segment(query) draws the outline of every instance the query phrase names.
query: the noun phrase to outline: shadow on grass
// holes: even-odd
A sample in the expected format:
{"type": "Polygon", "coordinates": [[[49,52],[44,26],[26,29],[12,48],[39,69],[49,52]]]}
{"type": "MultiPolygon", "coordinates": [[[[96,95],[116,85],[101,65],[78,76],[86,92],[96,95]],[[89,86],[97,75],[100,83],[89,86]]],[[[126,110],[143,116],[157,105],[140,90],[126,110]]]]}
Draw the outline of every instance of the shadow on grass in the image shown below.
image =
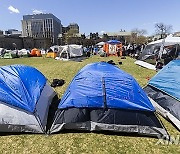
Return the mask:
{"type": "Polygon", "coordinates": [[[150,138],[153,138],[158,139],[158,137],[156,136],[144,135],[136,133],[129,133],[123,132],[119,132],[105,131],[106,130],[102,131],[103,130],[99,131],[92,131],[92,132],[84,130],[62,130],[61,132],[57,132],[49,135],[65,134],[71,133],[78,134],[85,134],[83,133],[88,134],[92,134],[90,133],[96,134],[100,134],[110,136],[117,136],[132,137],[139,137],[139,138],[143,137],[148,138],[146,137],[150,138]]]}
{"type": "Polygon", "coordinates": [[[82,130],[62,130],[61,132],[57,132],[52,134],[46,134],[34,133],[20,132],[16,133],[18,132],[0,132],[0,136],[12,136],[27,135],[39,135],[50,136],[64,134],[62,135],[71,133],[76,134],[98,134],[98,135],[100,134],[110,136],[117,136],[130,137],[135,138],[133,137],[143,138],[141,137],[145,138],[143,137],[148,138],[146,137],[151,138],[157,139],[159,138],[155,136],[145,135],[140,134],[136,133],[130,133],[118,132],[102,131],[93,131],[93,132],[82,130]]]}
{"type": "MultiPolygon", "coordinates": [[[[44,135],[39,133],[23,132],[0,132],[0,136],[14,136],[27,135],[44,135]]],[[[46,135],[48,134],[43,134],[46,135]]]]}

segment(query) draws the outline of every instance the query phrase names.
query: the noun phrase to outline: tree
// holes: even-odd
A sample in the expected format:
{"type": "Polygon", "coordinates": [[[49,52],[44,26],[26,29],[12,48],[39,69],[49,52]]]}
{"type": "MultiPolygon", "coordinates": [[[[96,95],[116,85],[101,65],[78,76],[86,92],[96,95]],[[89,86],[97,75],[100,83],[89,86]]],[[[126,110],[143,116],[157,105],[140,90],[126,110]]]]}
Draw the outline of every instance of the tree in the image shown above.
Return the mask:
{"type": "Polygon", "coordinates": [[[83,46],[91,46],[95,44],[93,39],[87,39],[87,38],[82,41],[83,46]]]}
{"type": "Polygon", "coordinates": [[[106,42],[109,38],[108,35],[105,33],[103,33],[103,38],[106,42]]]}
{"type": "Polygon", "coordinates": [[[81,38],[84,39],[86,39],[85,33],[83,34],[81,34],[81,38]]]}
{"type": "Polygon", "coordinates": [[[147,34],[147,31],[144,29],[140,29],[136,28],[132,30],[132,33],[134,33],[138,36],[143,36],[147,34]]]}
{"type": "Polygon", "coordinates": [[[146,36],[143,36],[147,34],[147,31],[144,29],[140,29],[136,28],[131,31],[131,36],[129,38],[130,43],[142,44],[146,42],[147,41],[146,36]]]}
{"type": "Polygon", "coordinates": [[[97,31],[96,33],[90,33],[90,39],[96,40],[99,39],[99,35],[97,31]]]}
{"type": "Polygon", "coordinates": [[[155,25],[156,33],[160,35],[161,35],[161,39],[166,37],[168,33],[169,34],[172,30],[172,25],[166,25],[163,23],[156,23],[155,25]]]}

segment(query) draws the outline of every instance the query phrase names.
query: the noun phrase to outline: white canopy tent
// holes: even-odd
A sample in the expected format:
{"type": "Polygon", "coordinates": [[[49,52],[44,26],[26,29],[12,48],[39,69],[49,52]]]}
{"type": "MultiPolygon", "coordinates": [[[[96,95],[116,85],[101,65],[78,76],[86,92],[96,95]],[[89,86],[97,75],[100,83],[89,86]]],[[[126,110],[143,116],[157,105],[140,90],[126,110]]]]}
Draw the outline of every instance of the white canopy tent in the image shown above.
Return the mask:
{"type": "Polygon", "coordinates": [[[173,37],[171,34],[169,37],[168,35],[165,39],[161,39],[150,43],[147,45],[155,45],[158,44],[156,45],[160,44],[159,45],[163,44],[165,46],[173,45],[178,44],[180,44],[180,37],[173,37]]]}
{"type": "Polygon", "coordinates": [[[169,51],[165,51],[165,47],[170,46],[176,45],[180,45],[180,37],[174,37],[171,35],[169,36],[164,39],[162,39],[149,43],[142,52],[142,53],[139,57],[138,59],[140,60],[144,60],[148,58],[148,57],[157,54],[155,55],[160,55],[160,58],[163,52],[167,52],[169,51]]]}
{"type": "Polygon", "coordinates": [[[152,62],[157,63],[157,60],[161,61],[163,55],[167,55],[167,57],[171,60],[177,57],[178,54],[180,50],[179,48],[180,44],[180,37],[174,37],[171,35],[167,37],[166,38],[155,41],[148,44],[142,52],[138,59],[142,61],[136,61],[135,63],[141,66],[152,69],[153,68],[154,70],[154,67],[150,66],[147,62],[147,64],[145,64],[148,59],[152,62]]]}

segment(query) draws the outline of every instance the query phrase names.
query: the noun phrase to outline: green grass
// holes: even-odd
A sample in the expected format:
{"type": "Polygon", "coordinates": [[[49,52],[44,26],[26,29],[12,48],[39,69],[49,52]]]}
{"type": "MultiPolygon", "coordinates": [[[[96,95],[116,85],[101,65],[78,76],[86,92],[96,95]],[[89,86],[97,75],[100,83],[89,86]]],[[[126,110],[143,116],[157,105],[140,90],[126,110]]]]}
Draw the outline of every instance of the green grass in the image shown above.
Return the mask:
{"type": "MultiPolygon", "coordinates": [[[[0,153],[36,153],[40,154],[51,153],[95,153],[99,154],[103,153],[168,153],[180,153],[179,145],[156,145],[157,139],[145,137],[135,137],[115,135],[110,135],[91,133],[64,133],[62,134],[54,134],[49,136],[45,135],[14,135],[0,136],[0,153]]],[[[95,56],[80,62],[74,62],[70,61],[66,62],[62,61],[56,61],[52,59],[44,58],[32,58],[6,59],[0,59],[0,66],[4,65],[17,64],[22,64],[29,65],[35,67],[43,73],[51,83],[54,78],[60,78],[65,79],[66,83],[61,87],[55,88],[60,98],[62,96],[70,82],[76,73],[84,66],[89,63],[100,61],[107,61],[113,59],[117,63],[120,59],[117,57],[111,57],[107,58],[95,56]]],[[[141,86],[145,86],[148,82],[147,78],[154,76],[156,72],[138,66],[134,64],[134,59],[126,58],[128,59],[122,60],[123,65],[117,65],[119,67],[135,77],[138,82],[141,86]]],[[[160,117],[163,123],[171,135],[180,135],[180,134],[172,125],[162,118],[160,117]]]]}

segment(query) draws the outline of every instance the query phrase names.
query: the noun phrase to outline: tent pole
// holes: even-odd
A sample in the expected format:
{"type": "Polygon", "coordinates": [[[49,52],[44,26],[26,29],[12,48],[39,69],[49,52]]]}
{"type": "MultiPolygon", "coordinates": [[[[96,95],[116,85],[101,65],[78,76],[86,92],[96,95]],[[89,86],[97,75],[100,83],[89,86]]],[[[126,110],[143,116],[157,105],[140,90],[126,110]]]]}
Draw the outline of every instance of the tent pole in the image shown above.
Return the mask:
{"type": "Polygon", "coordinates": [[[178,44],[176,44],[176,50],[174,55],[173,58],[174,60],[176,57],[176,56],[178,48],[178,44]]]}
{"type": "Polygon", "coordinates": [[[104,110],[108,109],[107,108],[107,102],[106,95],[105,82],[104,78],[102,78],[102,84],[103,88],[102,86],[103,91],[104,103],[104,110]]]}

